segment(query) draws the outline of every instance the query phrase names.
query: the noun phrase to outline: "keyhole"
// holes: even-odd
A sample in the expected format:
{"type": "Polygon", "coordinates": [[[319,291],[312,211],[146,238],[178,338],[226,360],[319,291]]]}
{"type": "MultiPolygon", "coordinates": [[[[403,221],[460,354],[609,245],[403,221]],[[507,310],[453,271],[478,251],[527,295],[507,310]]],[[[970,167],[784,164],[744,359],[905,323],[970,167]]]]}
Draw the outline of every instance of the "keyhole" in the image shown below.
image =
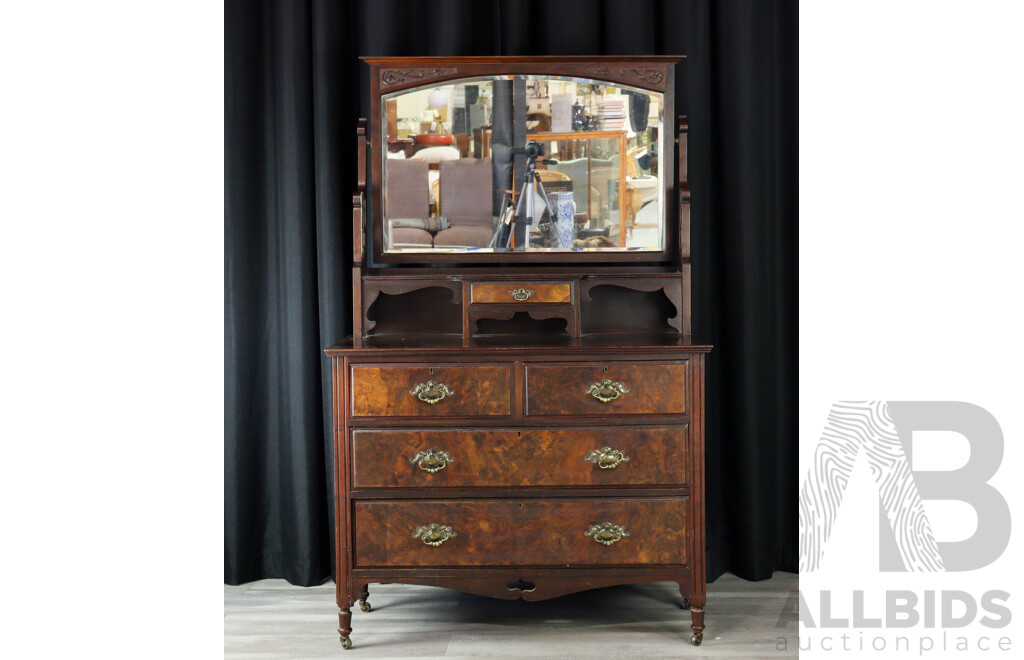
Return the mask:
{"type": "Polygon", "coordinates": [[[603,368],[603,373],[607,373],[608,372],[608,368],[609,367],[605,366],[603,368]]]}
{"type": "Polygon", "coordinates": [[[521,502],[519,502],[518,505],[519,508],[522,508],[523,507],[523,503],[521,502]]]}
{"type": "Polygon", "coordinates": [[[521,431],[517,431],[517,437],[520,438],[521,438],[521,431]]]}
{"type": "Polygon", "coordinates": [[[432,375],[434,374],[434,369],[432,368],[429,369],[429,374],[432,375]]]}

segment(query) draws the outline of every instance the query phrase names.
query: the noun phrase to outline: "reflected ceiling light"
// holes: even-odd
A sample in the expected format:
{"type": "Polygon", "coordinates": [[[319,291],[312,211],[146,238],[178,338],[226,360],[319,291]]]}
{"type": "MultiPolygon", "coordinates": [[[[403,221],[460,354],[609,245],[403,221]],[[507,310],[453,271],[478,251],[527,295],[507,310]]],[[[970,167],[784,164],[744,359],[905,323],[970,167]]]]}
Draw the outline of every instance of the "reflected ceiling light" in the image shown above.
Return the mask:
{"type": "Polygon", "coordinates": [[[432,109],[439,110],[448,107],[448,94],[443,90],[439,88],[435,88],[428,96],[428,106],[432,109]]]}

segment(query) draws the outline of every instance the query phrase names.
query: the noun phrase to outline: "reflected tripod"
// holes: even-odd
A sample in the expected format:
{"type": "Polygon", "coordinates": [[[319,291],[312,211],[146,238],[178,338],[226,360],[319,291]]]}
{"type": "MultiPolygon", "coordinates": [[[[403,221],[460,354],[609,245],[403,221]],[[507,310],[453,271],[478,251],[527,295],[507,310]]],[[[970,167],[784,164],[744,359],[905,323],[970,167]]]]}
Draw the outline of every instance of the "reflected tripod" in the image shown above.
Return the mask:
{"type": "MultiPolygon", "coordinates": [[[[536,217],[539,222],[535,206],[536,197],[539,192],[550,218],[555,218],[555,211],[549,200],[536,168],[537,159],[544,154],[541,145],[535,141],[530,141],[525,148],[511,149],[512,153],[525,153],[528,157],[526,177],[521,190],[513,213],[509,217],[508,210],[510,206],[509,195],[503,200],[498,228],[491,240],[489,247],[509,248],[515,233],[515,224],[523,227],[523,241],[521,245],[515,245],[516,249],[527,249],[530,245],[530,231],[536,217]]],[[[547,164],[557,163],[557,161],[540,159],[540,163],[547,164]]]]}

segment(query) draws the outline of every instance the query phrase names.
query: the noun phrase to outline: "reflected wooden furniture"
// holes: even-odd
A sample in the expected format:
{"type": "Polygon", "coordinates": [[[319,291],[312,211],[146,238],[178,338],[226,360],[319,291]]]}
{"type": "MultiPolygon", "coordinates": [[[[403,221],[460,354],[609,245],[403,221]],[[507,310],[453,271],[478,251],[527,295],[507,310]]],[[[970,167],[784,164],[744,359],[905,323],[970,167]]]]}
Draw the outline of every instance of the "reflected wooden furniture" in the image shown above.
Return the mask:
{"type": "MultiPolygon", "coordinates": [[[[358,128],[358,187],[353,199],[353,335],[325,349],[332,366],[337,600],[342,647],[352,647],[353,605],[368,613],[371,583],[405,583],[443,587],[504,599],[539,600],[610,585],[659,581],[675,581],[691,616],[691,644],[703,641],[705,600],[704,431],[705,345],[691,338],[689,192],[686,181],[685,124],[680,121],[678,167],[671,157],[662,163],[667,182],[665,252],[525,251],[493,254],[453,251],[389,254],[376,242],[384,234],[380,184],[382,149],[369,149],[364,119],[358,128]],[[374,217],[367,216],[366,192],[375,194],[374,217]]],[[[667,112],[672,112],[675,57],[529,58],[370,58],[372,136],[382,136],[381,98],[389,91],[418,88],[447,79],[518,74],[525,65],[533,73],[592,79],[664,92],[667,112]]],[[[625,132],[596,132],[620,140],[619,206],[625,205],[625,132]]],[[[580,139],[580,133],[547,134],[546,139],[580,139]]],[[[486,150],[488,131],[481,131],[476,143],[486,150]]],[[[620,240],[624,240],[626,214],[620,210],[620,240]]],[[[446,217],[460,201],[446,198],[446,217]]],[[[371,616],[359,622],[372,629],[371,616]]]]}
{"type": "MultiPolygon", "coordinates": [[[[626,179],[627,173],[624,155],[628,150],[627,132],[623,131],[577,131],[560,133],[550,132],[529,133],[529,138],[540,142],[592,140],[597,139],[618,139],[618,177],[617,182],[619,206],[619,247],[626,247],[626,227],[629,213],[626,207],[627,194],[626,179]]],[[[587,190],[593,190],[593,172],[588,154],[587,182],[587,190]]],[[[590,210],[591,218],[595,214],[590,210]]]]}

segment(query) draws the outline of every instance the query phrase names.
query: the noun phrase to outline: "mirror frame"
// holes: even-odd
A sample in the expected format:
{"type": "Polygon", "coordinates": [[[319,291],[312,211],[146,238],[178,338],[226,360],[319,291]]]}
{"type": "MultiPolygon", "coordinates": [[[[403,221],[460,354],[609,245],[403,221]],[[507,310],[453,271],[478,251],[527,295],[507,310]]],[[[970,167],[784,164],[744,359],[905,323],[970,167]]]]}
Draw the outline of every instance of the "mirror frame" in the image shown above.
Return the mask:
{"type": "Polygon", "coordinates": [[[371,265],[408,264],[460,264],[517,263],[521,264],[594,262],[599,263],[668,263],[676,261],[679,255],[680,213],[676,176],[676,116],[674,98],[675,65],[683,56],[490,56],[486,57],[363,57],[370,70],[370,129],[368,142],[370,166],[366,182],[370,189],[368,214],[372,227],[365,234],[373,248],[366,252],[373,257],[371,265]],[[468,78],[492,76],[528,75],[584,78],[611,85],[624,85],[663,94],[662,154],[659,166],[664,172],[665,223],[661,251],[612,251],[546,252],[514,251],[497,253],[449,252],[433,254],[425,252],[408,253],[383,251],[383,216],[382,187],[384,162],[381,141],[382,98],[385,94],[468,78]]]}

